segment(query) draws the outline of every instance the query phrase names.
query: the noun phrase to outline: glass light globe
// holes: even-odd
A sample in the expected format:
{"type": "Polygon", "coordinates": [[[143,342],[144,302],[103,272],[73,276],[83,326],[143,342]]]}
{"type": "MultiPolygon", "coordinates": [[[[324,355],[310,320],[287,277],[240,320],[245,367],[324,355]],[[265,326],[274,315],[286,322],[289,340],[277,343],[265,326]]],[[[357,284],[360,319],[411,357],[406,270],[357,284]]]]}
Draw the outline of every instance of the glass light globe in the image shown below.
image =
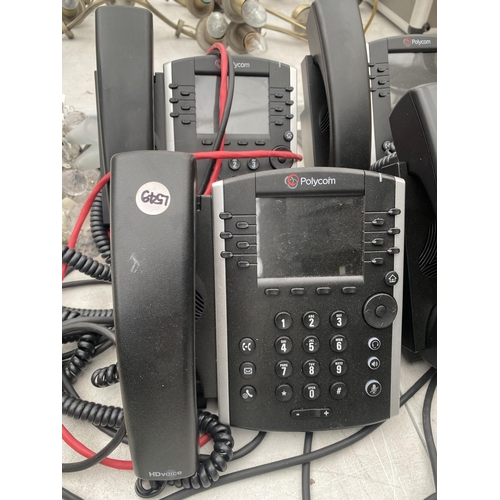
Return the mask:
{"type": "Polygon", "coordinates": [[[68,10],[72,10],[76,8],[78,6],[79,0],[62,0],[62,7],[68,10]]]}
{"type": "Polygon", "coordinates": [[[244,45],[248,53],[254,55],[258,55],[263,53],[267,51],[267,43],[264,38],[260,33],[254,32],[248,34],[245,38],[244,45]]]}
{"type": "Polygon", "coordinates": [[[267,20],[267,13],[264,7],[260,4],[258,0],[245,0],[241,8],[242,16],[246,23],[251,26],[258,28],[262,27],[266,24],[267,20]]]}
{"type": "Polygon", "coordinates": [[[221,12],[212,12],[208,17],[206,23],[206,28],[209,35],[215,39],[221,39],[225,34],[228,26],[228,22],[224,16],[221,12]]]}

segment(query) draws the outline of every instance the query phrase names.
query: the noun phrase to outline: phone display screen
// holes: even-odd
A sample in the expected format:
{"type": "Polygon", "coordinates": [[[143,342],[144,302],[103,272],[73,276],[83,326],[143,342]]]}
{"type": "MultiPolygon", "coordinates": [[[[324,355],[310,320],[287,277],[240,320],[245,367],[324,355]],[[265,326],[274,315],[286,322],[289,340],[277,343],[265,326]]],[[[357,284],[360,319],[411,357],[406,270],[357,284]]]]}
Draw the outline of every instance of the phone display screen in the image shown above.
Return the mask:
{"type": "Polygon", "coordinates": [[[391,87],[391,105],[393,109],[399,100],[407,91],[416,86],[437,81],[437,52],[405,52],[403,53],[389,53],[389,61],[391,77],[390,85],[391,87]]]}
{"type": "Polygon", "coordinates": [[[335,196],[331,197],[302,197],[256,198],[257,220],[257,274],[259,278],[329,277],[352,276],[359,276],[363,274],[363,251],[364,201],[362,196],[335,196]]]}
{"type": "MultiPolygon", "coordinates": [[[[230,116],[226,128],[226,134],[251,135],[269,135],[269,77],[235,76],[234,91],[230,116]]],[[[213,134],[218,130],[219,116],[219,90],[218,77],[210,75],[195,75],[196,95],[196,134],[213,134]]]]}

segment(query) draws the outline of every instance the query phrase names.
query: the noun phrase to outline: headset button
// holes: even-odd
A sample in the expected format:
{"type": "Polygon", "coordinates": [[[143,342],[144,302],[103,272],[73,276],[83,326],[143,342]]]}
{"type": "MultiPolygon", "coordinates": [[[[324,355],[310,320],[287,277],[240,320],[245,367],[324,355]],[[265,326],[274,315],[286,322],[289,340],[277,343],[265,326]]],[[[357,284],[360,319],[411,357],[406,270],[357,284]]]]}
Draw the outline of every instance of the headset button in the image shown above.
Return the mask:
{"type": "Polygon", "coordinates": [[[256,395],[256,389],[252,386],[245,386],[240,390],[240,395],[243,400],[247,402],[253,401],[255,399],[256,395]]]}

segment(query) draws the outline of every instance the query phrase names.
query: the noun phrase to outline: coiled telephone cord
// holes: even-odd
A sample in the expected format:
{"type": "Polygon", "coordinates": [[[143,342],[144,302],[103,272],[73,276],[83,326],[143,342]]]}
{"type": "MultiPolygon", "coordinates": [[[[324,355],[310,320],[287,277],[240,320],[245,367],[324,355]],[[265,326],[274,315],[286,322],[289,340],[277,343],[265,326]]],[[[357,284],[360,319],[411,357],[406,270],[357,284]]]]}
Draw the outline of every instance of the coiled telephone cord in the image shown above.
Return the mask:
{"type": "Polygon", "coordinates": [[[111,269],[109,265],[102,264],[90,257],[86,256],[67,245],[62,245],[62,263],[67,265],[72,268],[81,272],[86,275],[99,280],[111,282],[111,269]]]}
{"type": "Polygon", "coordinates": [[[220,423],[217,416],[205,411],[198,411],[198,427],[201,434],[209,434],[214,444],[214,450],[209,457],[201,461],[196,472],[193,476],[181,480],[171,481],[148,481],[151,488],[146,488],[142,479],[137,479],[135,486],[135,490],[137,495],[143,498],[151,498],[164,490],[167,485],[174,486],[185,489],[193,489],[208,488],[220,478],[219,473],[226,471],[228,462],[233,458],[233,452],[234,440],[232,436],[230,427],[220,423]]]}

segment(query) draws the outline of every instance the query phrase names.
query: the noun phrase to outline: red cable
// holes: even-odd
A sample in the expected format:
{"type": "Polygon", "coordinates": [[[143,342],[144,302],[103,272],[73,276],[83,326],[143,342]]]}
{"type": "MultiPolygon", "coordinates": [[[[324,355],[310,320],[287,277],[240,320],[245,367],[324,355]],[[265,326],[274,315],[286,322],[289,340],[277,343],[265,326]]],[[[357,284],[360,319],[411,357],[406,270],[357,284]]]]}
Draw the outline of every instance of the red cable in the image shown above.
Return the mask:
{"type": "MultiPolygon", "coordinates": [[[[68,242],[68,247],[74,249],[75,247],[78,236],[85,220],[97,195],[101,190],[109,181],[110,177],[110,173],[107,173],[98,181],[83,206],[68,242]]],[[[67,264],[63,263],[62,266],[62,280],[65,276],[67,271],[67,264]]]]}
{"type": "Polygon", "coordinates": [[[219,158],[223,159],[240,158],[244,158],[281,157],[287,159],[291,159],[299,161],[304,158],[300,155],[291,151],[271,150],[254,150],[252,151],[217,151],[199,152],[191,153],[197,160],[219,158]]]}
{"type": "MultiPolygon", "coordinates": [[[[282,151],[269,151],[262,150],[258,151],[232,152],[228,151],[198,152],[192,154],[197,159],[223,159],[253,157],[257,158],[262,157],[280,157],[301,160],[302,156],[294,153],[282,151]]],[[[97,195],[101,190],[110,180],[110,173],[107,173],[98,181],[83,206],[68,242],[68,248],[74,248],[80,231],[86,218],[97,195]]],[[[90,458],[96,454],[86,447],[80,442],[62,425],[62,438],[67,444],[84,457],[90,458]]],[[[123,470],[133,470],[132,462],[105,458],[100,463],[106,466],[123,470]]],[[[199,447],[203,447],[211,438],[207,433],[198,438],[199,447]]],[[[67,264],[62,264],[62,278],[64,279],[67,269],[67,264]]]]}
{"type": "MultiPolygon", "coordinates": [[[[71,434],[63,424],[62,427],[62,439],[75,451],[86,458],[91,458],[96,454],[84,445],[71,434]]],[[[133,465],[131,460],[120,460],[109,458],[105,458],[99,463],[112,468],[123,470],[133,470],[133,465]]],[[[210,441],[210,435],[206,434],[199,437],[198,442],[200,448],[202,447],[210,441]]]]}
{"type": "MultiPolygon", "coordinates": [[[[83,206],[68,242],[68,248],[74,248],[80,231],[86,218],[97,195],[110,179],[110,173],[107,173],[98,181],[83,206]]],[[[96,454],[86,447],[80,442],[62,425],[62,437],[65,442],[76,451],[86,458],[90,458],[96,454]]],[[[100,463],[107,466],[123,470],[133,470],[132,462],[105,458],[100,463]]],[[[198,442],[200,447],[204,446],[211,439],[209,434],[205,434],[199,437],[198,442]]],[[[63,263],[62,274],[63,279],[64,279],[68,265],[63,263]]]]}
{"type": "MultiPolygon", "coordinates": [[[[226,49],[224,45],[220,43],[214,43],[207,52],[207,55],[216,49],[219,51],[221,58],[221,83],[219,97],[219,126],[222,121],[223,116],[227,101],[228,93],[228,67],[229,63],[226,49]]],[[[211,193],[212,184],[217,180],[222,166],[222,158],[217,158],[207,186],[203,194],[210,195],[211,193]]],[[[223,151],[225,139],[225,134],[224,134],[218,151],[223,151]]]]}

